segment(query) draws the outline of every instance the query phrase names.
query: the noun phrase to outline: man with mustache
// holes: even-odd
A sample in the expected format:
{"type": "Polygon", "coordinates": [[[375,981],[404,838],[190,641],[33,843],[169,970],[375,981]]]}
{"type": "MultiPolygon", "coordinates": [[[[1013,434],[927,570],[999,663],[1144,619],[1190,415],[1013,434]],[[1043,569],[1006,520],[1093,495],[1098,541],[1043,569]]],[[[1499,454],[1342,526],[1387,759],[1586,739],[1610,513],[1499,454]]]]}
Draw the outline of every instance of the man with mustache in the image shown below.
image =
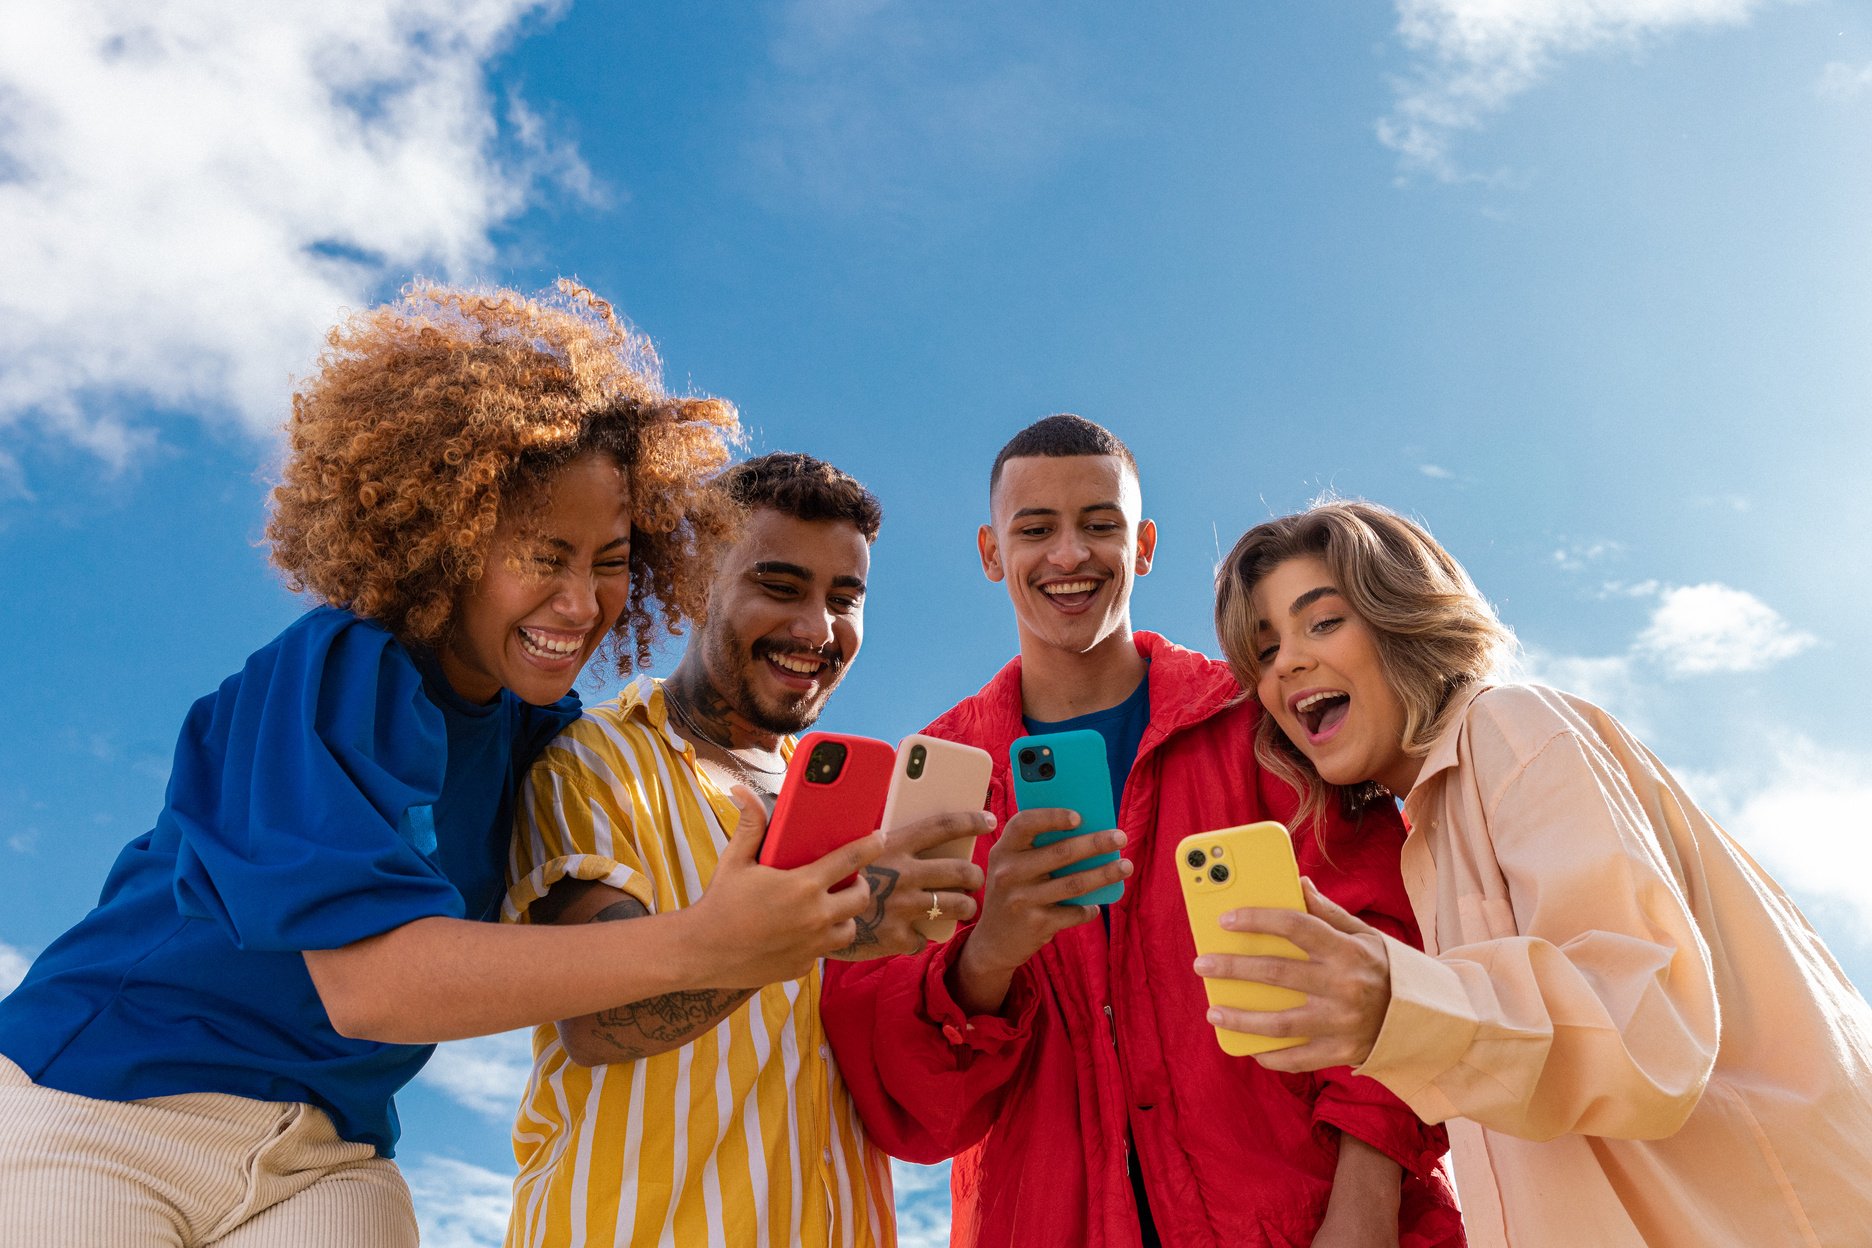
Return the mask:
{"type": "MultiPolygon", "coordinates": [[[[1143,516],[1137,463],[1119,438],[1094,423],[1062,413],[1029,425],[999,452],[990,475],[990,520],[978,534],[983,573],[1008,588],[1019,640],[1019,657],[925,731],[987,750],[996,762],[987,805],[1003,826],[976,846],[988,878],[978,921],[930,951],[829,972],[823,1016],[867,1126],[892,1154],[927,1163],[953,1154],[954,1246],[1245,1248],[1460,1245],[1463,1233],[1438,1162],[1445,1140],[1380,1085],[1341,1069],[1295,1079],[1221,1052],[1210,1024],[1180,889],[1176,847],[1183,836],[1271,818],[1294,825],[1299,794],[1257,763],[1254,740],[1261,714],[1223,664],[1131,626],[1130,597],[1156,555],[1156,525],[1143,516]],[[1014,811],[1008,748],[1022,734],[1090,728],[1102,736],[1119,826],[1037,846],[1037,835],[1075,826],[1063,811],[1014,811]],[[1109,907],[1060,904],[1122,878],[1126,893],[1109,907]],[[1114,849],[1124,855],[1112,864],[1053,879],[1060,867],[1114,849]]],[[[1301,868],[1325,894],[1396,936],[1414,937],[1397,863],[1403,831],[1388,801],[1294,841],[1301,868]]]]}
{"type": "MultiPolygon", "coordinates": [[[[590,710],[547,749],[526,780],[507,913],[518,921],[572,923],[625,920],[687,906],[701,893],[738,822],[762,822],[778,791],[796,735],[814,722],[860,648],[869,550],[882,521],[878,501],[853,478],[810,456],[777,452],[729,469],[718,484],[745,515],[743,530],[716,570],[706,615],[669,680],[640,679],[616,699],[590,710]]],[[[820,973],[798,981],[673,994],[538,1029],[535,1068],[514,1129],[518,1176],[507,1242],[532,1248],[589,1243],[893,1245],[895,1234],[889,1161],[865,1134],[820,1028],[820,973]]],[[[893,833],[890,851],[863,871],[874,901],[844,958],[867,958],[920,949],[925,941],[912,927],[939,892],[944,911],[968,917],[982,873],[969,862],[917,859],[917,851],[991,826],[986,814],[934,818],[893,833]]]]}

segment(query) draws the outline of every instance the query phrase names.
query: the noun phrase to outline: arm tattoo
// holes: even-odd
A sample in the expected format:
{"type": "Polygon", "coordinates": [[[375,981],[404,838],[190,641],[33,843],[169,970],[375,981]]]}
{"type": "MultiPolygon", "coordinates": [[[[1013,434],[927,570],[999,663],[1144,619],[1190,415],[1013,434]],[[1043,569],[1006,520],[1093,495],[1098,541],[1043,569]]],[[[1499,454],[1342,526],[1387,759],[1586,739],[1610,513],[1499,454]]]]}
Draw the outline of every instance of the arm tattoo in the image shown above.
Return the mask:
{"type": "Polygon", "coordinates": [[[847,947],[830,955],[835,958],[851,960],[867,947],[877,945],[880,940],[878,929],[883,923],[887,901],[896,889],[900,874],[897,870],[875,864],[862,868],[861,875],[869,886],[871,897],[870,909],[855,919],[856,933],[853,940],[847,947]]]}
{"type": "MultiPolygon", "coordinates": [[[[717,1025],[728,1014],[754,994],[755,989],[706,989],[673,992],[594,1013],[592,1032],[614,1051],[616,1061],[633,1061],[686,1044],[717,1025]]],[[[632,897],[612,903],[591,917],[591,923],[627,920],[647,916],[647,907],[632,897]]]]}

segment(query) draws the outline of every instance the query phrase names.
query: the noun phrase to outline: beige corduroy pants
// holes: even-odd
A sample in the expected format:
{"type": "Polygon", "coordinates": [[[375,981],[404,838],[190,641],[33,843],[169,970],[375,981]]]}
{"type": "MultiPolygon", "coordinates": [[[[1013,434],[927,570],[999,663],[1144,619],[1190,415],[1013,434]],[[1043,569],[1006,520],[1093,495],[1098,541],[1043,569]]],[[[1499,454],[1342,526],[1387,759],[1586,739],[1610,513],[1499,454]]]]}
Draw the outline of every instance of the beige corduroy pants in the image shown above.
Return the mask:
{"type": "Polygon", "coordinates": [[[393,1163],[377,1156],[372,1147],[339,1139],[327,1114],[306,1104],[267,1102],[216,1093],[195,1093],[128,1102],[95,1100],[35,1085],[16,1065],[0,1056],[0,1248],[415,1248],[418,1234],[408,1189],[393,1163]]]}

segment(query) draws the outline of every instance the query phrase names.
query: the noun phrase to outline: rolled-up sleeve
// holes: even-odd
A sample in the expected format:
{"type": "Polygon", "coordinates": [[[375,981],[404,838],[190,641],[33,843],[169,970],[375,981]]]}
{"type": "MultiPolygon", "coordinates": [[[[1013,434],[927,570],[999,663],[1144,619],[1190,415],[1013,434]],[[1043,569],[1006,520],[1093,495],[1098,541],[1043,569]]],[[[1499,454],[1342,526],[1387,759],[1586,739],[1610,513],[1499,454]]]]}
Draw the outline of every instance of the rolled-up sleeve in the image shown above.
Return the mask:
{"type": "Polygon", "coordinates": [[[1568,1133],[1624,1138],[1659,1138],[1677,1131],[1694,1108],[1713,1069],[1719,1037],[1719,1015],[1709,955],[1678,882],[1626,774],[1598,744],[1572,731],[1554,735],[1515,770],[1485,807],[1485,826],[1444,829],[1468,853],[1494,855],[1508,895],[1460,897],[1454,914],[1438,913],[1441,950],[1435,958],[1388,938],[1393,996],[1374,1048],[1358,1072],[1384,1082],[1429,1122],[1461,1116],[1513,1136],[1540,1141],[1568,1133]]]}
{"type": "Polygon", "coordinates": [[[500,913],[504,922],[528,922],[530,908],[562,880],[573,879],[605,884],[631,896],[653,914],[659,910],[656,891],[637,844],[630,803],[620,793],[597,779],[598,773],[580,761],[575,735],[566,733],[546,751],[524,778],[517,807],[516,833],[509,870],[510,884],[500,913]]]}

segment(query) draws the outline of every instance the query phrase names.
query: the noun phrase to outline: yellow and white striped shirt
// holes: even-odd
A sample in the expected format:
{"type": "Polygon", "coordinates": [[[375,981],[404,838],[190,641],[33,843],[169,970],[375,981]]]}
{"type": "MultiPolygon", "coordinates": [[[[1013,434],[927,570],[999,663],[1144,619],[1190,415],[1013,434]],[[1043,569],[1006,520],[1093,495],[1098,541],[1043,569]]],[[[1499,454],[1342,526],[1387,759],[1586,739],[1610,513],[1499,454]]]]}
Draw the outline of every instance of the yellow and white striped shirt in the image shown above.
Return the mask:
{"type": "MultiPolygon", "coordinates": [[[[767,986],[706,1034],[680,1049],[627,1063],[584,1068],[569,1060],[552,1024],[534,1032],[534,1068],[514,1129],[517,1176],[507,1248],[561,1248],[568,1245],[833,1245],[892,1248],[896,1241],[889,1159],[867,1138],[831,1057],[819,1019],[821,973],[767,986]]],[[[690,906],[708,883],[737,816],[733,804],[697,767],[692,749],[668,724],[660,682],[644,678],[586,714],[552,742],[531,770],[523,788],[503,920],[525,923],[529,907],[563,877],[602,881],[636,898],[653,914],[690,906]]]]}

